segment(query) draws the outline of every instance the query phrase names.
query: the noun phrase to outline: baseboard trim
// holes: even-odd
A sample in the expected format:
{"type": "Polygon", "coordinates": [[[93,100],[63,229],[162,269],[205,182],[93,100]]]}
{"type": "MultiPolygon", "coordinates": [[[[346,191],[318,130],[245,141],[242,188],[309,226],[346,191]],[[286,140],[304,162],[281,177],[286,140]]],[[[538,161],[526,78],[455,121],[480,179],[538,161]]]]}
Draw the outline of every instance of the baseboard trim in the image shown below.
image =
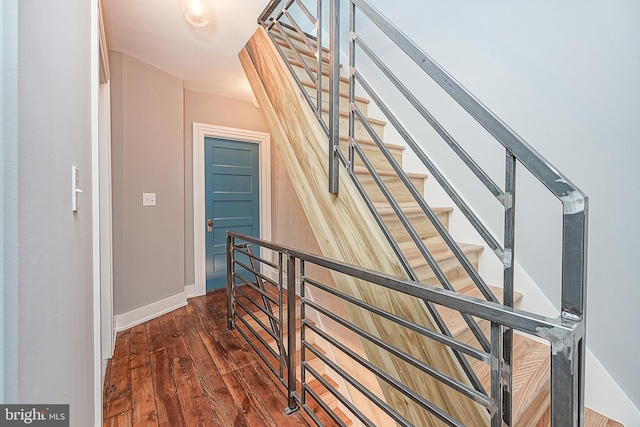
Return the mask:
{"type": "Polygon", "coordinates": [[[133,310],[126,313],[120,314],[115,316],[115,330],[118,332],[123,331],[169,312],[187,305],[187,295],[184,291],[180,293],[133,310]]]}
{"type": "Polygon", "coordinates": [[[187,299],[192,298],[198,296],[196,292],[196,285],[194,284],[190,285],[185,285],[185,291],[186,297],[187,299]]]}

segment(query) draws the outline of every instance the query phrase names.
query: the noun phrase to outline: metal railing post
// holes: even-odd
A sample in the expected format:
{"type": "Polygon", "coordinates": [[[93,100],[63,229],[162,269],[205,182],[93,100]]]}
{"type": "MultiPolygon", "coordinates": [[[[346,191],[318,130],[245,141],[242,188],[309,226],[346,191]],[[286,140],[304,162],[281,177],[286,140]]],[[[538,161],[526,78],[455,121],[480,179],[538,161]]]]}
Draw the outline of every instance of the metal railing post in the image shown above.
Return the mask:
{"type": "MultiPolygon", "coordinates": [[[[507,150],[506,152],[504,202],[505,209],[504,214],[504,252],[503,263],[504,267],[503,280],[503,304],[509,307],[513,307],[514,303],[514,275],[515,237],[515,228],[516,212],[515,208],[516,186],[516,171],[517,161],[514,155],[507,150]]],[[[512,423],[512,374],[513,330],[509,328],[504,329],[503,348],[503,357],[504,373],[502,381],[503,392],[502,407],[503,412],[502,416],[505,424],[511,427],[512,423]]]]}
{"type": "Polygon", "coordinates": [[[585,361],[584,352],[584,337],[581,333],[573,336],[559,337],[550,343],[552,347],[551,358],[551,426],[584,427],[584,403],[583,398],[584,388],[583,379],[585,361]]]}
{"type": "Polygon", "coordinates": [[[502,329],[499,324],[492,322],[490,331],[491,337],[491,385],[490,390],[491,396],[494,406],[494,410],[491,415],[491,427],[503,427],[503,425],[511,426],[511,423],[503,423],[504,413],[504,393],[502,379],[503,367],[501,358],[503,350],[503,343],[502,339],[503,335],[502,329]]]}
{"type": "Polygon", "coordinates": [[[552,351],[551,368],[551,413],[552,425],[579,427],[584,426],[584,383],[585,363],[586,293],[587,271],[586,265],[587,249],[588,198],[577,190],[563,197],[562,281],[562,309],[561,316],[564,321],[575,323],[580,330],[573,338],[571,344],[564,344],[562,348],[552,351]]]}
{"type": "Polygon", "coordinates": [[[339,114],[340,69],[340,58],[339,54],[340,50],[340,0],[330,0],[329,19],[329,60],[330,64],[329,77],[329,168],[328,172],[329,178],[329,192],[336,194],[339,192],[339,123],[340,119],[339,114]]]}
{"type": "Polygon", "coordinates": [[[234,258],[234,254],[235,238],[227,233],[227,270],[226,274],[227,288],[227,330],[233,329],[235,325],[234,286],[234,274],[233,269],[235,265],[234,258]]]}
{"type": "Polygon", "coordinates": [[[295,257],[291,255],[287,255],[287,323],[288,345],[288,360],[287,364],[288,370],[288,378],[287,382],[288,394],[288,405],[285,411],[288,415],[299,409],[296,398],[296,306],[295,279],[296,272],[295,257]]]}

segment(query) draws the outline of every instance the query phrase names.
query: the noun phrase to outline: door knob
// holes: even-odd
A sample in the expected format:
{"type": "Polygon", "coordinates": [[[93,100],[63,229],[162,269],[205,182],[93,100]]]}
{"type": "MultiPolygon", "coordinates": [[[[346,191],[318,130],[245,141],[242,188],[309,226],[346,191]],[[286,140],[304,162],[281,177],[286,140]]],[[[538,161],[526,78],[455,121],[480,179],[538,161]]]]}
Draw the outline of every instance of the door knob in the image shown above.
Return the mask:
{"type": "Polygon", "coordinates": [[[208,232],[211,232],[213,229],[213,220],[211,219],[209,219],[207,220],[208,232]]]}

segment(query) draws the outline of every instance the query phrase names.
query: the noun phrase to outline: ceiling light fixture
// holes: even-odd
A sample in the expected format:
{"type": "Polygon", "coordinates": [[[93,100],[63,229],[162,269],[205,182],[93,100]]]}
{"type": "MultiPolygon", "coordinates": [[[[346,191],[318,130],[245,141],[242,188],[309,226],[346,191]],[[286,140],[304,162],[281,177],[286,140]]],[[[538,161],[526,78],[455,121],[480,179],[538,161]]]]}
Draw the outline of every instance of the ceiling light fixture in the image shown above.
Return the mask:
{"type": "Polygon", "coordinates": [[[180,0],[181,10],[186,20],[192,25],[200,27],[208,25],[211,21],[212,9],[210,0],[180,0]]]}

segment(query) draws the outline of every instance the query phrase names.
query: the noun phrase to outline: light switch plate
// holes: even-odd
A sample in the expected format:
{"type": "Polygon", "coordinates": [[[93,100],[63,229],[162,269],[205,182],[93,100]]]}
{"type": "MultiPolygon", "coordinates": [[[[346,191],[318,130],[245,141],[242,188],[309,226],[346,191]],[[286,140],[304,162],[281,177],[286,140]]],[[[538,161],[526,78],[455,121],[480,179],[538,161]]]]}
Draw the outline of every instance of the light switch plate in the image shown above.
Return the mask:
{"type": "Polygon", "coordinates": [[[155,206],[156,204],[156,193],[143,193],[142,201],[142,205],[145,206],[155,206]]]}
{"type": "Polygon", "coordinates": [[[79,206],[79,196],[82,191],[79,187],[79,172],[78,167],[72,166],[72,210],[74,213],[78,212],[79,206]]]}

